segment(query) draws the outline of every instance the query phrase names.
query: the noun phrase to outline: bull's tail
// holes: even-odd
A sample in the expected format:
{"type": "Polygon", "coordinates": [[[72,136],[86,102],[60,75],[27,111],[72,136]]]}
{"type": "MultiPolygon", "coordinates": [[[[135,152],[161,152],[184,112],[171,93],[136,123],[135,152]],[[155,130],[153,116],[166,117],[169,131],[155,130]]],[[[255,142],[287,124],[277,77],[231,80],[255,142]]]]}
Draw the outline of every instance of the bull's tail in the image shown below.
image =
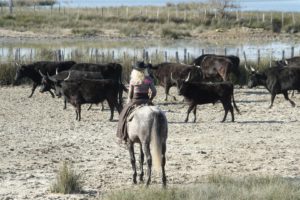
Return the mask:
{"type": "Polygon", "coordinates": [[[237,106],[234,99],[234,92],[232,92],[232,99],[235,110],[239,113],[237,114],[240,114],[240,111],[237,106]]]}
{"type": "Polygon", "coordinates": [[[163,123],[164,118],[163,113],[159,112],[155,112],[155,118],[154,116],[153,126],[151,132],[151,151],[153,163],[153,169],[154,167],[155,171],[160,172],[160,171],[162,164],[162,149],[165,127],[165,123],[163,123]]]}
{"type": "Polygon", "coordinates": [[[127,94],[129,90],[128,89],[121,81],[120,86],[121,84],[121,89],[125,91],[127,94]]]}

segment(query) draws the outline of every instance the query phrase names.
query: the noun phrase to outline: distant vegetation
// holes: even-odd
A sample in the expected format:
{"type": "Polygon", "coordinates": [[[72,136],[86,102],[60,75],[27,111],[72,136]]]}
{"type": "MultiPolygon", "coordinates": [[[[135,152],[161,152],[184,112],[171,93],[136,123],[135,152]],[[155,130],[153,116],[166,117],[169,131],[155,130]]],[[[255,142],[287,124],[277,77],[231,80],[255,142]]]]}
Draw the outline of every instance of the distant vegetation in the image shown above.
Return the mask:
{"type": "Polygon", "coordinates": [[[287,179],[279,177],[254,177],[233,178],[216,175],[212,175],[202,182],[201,183],[190,186],[171,187],[167,189],[154,188],[150,189],[141,188],[136,190],[132,189],[124,191],[113,192],[105,196],[105,200],[139,200],[141,199],[146,200],[210,200],[215,199],[246,200],[264,200],[268,199],[272,200],[291,199],[299,199],[300,191],[300,185],[299,180],[287,179]]]}
{"type": "MultiPolygon", "coordinates": [[[[296,33],[300,31],[300,13],[262,12],[242,12],[235,8],[226,11],[217,4],[215,9],[211,4],[198,3],[180,4],[169,3],[164,7],[145,6],[141,7],[123,7],[69,8],[57,6],[45,9],[41,6],[33,7],[16,6],[12,16],[10,15],[7,7],[1,7],[0,18],[0,26],[6,29],[10,29],[18,31],[32,31],[38,33],[42,31],[49,34],[61,34],[68,29],[70,34],[88,37],[102,35],[108,35],[113,32],[112,37],[142,37],[146,36],[179,39],[177,38],[197,37],[198,34],[210,30],[224,30],[234,28],[247,27],[253,29],[259,28],[267,31],[292,33],[296,33]]],[[[53,5],[56,1],[51,0],[39,1],[25,1],[15,1],[18,4],[53,5]]]]}
{"type": "MultiPolygon", "coordinates": [[[[52,6],[58,2],[55,0],[14,0],[13,2],[13,6],[52,6]]],[[[3,0],[1,1],[0,2],[0,6],[8,6],[8,0],[3,0]]]]}

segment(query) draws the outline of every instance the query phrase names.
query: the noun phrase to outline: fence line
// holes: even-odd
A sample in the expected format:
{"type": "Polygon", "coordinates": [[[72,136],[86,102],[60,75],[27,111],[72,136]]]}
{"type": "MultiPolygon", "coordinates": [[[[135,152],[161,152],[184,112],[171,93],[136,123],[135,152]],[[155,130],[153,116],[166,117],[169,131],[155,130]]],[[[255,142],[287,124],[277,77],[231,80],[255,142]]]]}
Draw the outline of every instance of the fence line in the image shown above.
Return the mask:
{"type": "MultiPolygon", "coordinates": [[[[76,8],[56,6],[37,6],[35,5],[31,7],[14,7],[14,13],[24,13],[31,12],[35,13],[42,12],[49,12],[50,16],[52,16],[56,13],[57,14],[68,15],[72,15],[80,13],[82,15],[96,14],[104,18],[116,17],[119,18],[142,17],[149,18],[155,18],[158,20],[163,19],[167,20],[168,24],[171,20],[176,20],[180,19],[185,22],[191,20],[206,20],[210,16],[214,16],[214,18],[222,18],[218,14],[215,9],[201,8],[189,9],[180,9],[176,6],[172,7],[146,7],[148,6],[140,7],[106,7],[84,8],[76,8]],[[99,14],[99,9],[101,11],[99,14]]],[[[252,19],[254,14],[256,14],[256,22],[261,22],[259,21],[265,22],[269,21],[272,25],[274,16],[274,14],[277,13],[281,16],[279,17],[282,27],[284,27],[286,22],[292,21],[293,25],[296,25],[295,12],[270,12],[254,11],[256,12],[236,10],[234,11],[227,11],[226,13],[232,16],[238,21],[245,19],[252,19]]],[[[5,6],[1,6],[0,15],[4,15],[9,14],[9,7],[5,6]]],[[[224,17],[225,20],[230,18],[224,17]]]]}
{"type": "Polygon", "coordinates": [[[21,48],[17,48],[8,50],[8,54],[4,54],[5,51],[3,47],[1,48],[0,63],[13,62],[31,62],[43,60],[63,61],[66,60],[74,60],[78,62],[84,62],[101,63],[110,62],[131,63],[139,60],[143,60],[154,63],[165,62],[191,63],[198,56],[205,54],[215,53],[219,55],[239,55],[242,50],[244,58],[240,57],[241,61],[247,62],[251,61],[257,65],[261,65],[263,61],[271,66],[273,61],[296,56],[300,56],[300,50],[295,55],[295,47],[291,46],[290,48],[281,50],[267,49],[262,49],[258,48],[254,51],[250,52],[239,48],[233,49],[223,48],[225,49],[206,49],[202,48],[197,51],[191,52],[186,48],[181,51],[172,51],[155,49],[151,51],[144,49],[139,49],[141,50],[134,49],[133,52],[127,51],[107,50],[95,48],[79,49],[74,49],[70,51],[67,49],[45,50],[37,51],[37,49],[32,49],[28,50],[24,53],[21,48]]]}

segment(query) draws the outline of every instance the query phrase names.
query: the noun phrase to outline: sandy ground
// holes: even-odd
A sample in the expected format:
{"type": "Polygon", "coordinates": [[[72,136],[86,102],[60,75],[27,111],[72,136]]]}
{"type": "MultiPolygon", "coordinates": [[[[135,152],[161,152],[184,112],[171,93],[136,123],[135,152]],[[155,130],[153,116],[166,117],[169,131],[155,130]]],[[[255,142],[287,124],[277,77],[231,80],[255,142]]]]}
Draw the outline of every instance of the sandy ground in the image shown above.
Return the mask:
{"type": "MultiPolygon", "coordinates": [[[[27,98],[30,92],[30,86],[19,86],[17,87],[0,87],[0,199],[85,199],[101,198],[107,192],[140,186],[132,186],[132,172],[127,150],[117,144],[115,135],[117,124],[118,114],[115,113],[115,122],[108,122],[109,111],[100,112],[100,107],[94,106],[92,110],[86,111],[87,105],[83,106],[82,121],[75,121],[75,110],[70,106],[64,111],[62,99],[51,98],[49,94],[41,94],[37,91],[32,98],[27,98]],[[56,173],[63,161],[69,161],[77,173],[82,173],[84,182],[84,193],[69,195],[53,194],[48,190],[55,179],[56,173]]],[[[300,124],[300,94],[292,97],[297,105],[294,109],[282,96],[277,96],[273,109],[268,109],[270,96],[265,89],[235,89],[235,98],[241,111],[241,115],[236,114],[236,122],[230,123],[230,114],[225,123],[219,123],[223,116],[222,104],[198,106],[197,123],[183,123],[187,109],[181,102],[176,102],[165,104],[163,90],[159,88],[158,97],[154,100],[166,114],[169,124],[169,137],[167,143],[167,159],[166,170],[168,178],[168,185],[184,185],[202,181],[207,175],[220,174],[232,176],[261,175],[277,175],[287,177],[295,177],[300,175],[300,136],[299,132],[300,124]]],[[[160,186],[161,182],[159,174],[155,173],[152,179],[152,186],[160,186]]],[[[174,87],[170,93],[177,93],[174,87]]],[[[194,118],[191,114],[190,122],[194,118]]]]}

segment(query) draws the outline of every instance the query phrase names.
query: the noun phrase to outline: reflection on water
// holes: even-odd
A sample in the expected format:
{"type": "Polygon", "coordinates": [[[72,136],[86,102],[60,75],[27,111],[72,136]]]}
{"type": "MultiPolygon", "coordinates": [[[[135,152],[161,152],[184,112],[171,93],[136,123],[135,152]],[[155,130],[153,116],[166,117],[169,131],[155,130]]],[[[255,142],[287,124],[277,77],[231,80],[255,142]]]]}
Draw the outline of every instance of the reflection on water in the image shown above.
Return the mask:
{"type": "Polygon", "coordinates": [[[16,42],[8,42],[2,41],[2,44],[0,48],[0,60],[3,62],[11,61],[15,59],[16,51],[20,48],[20,58],[24,60],[37,60],[42,51],[46,51],[53,52],[59,49],[63,52],[65,59],[70,59],[76,54],[83,54],[87,57],[97,53],[99,55],[113,54],[114,59],[122,59],[124,55],[132,57],[142,58],[144,52],[147,51],[150,57],[159,55],[165,58],[165,54],[167,54],[167,59],[175,56],[177,51],[180,60],[184,60],[184,53],[186,48],[187,55],[191,58],[197,57],[203,53],[227,54],[238,55],[242,58],[243,57],[242,53],[245,52],[248,60],[256,61],[259,49],[261,58],[281,59],[283,49],[286,57],[290,57],[292,53],[292,47],[294,47],[294,56],[299,55],[300,51],[299,42],[290,41],[282,42],[278,41],[274,42],[258,43],[249,42],[242,44],[230,44],[208,43],[204,41],[194,40],[179,40],[163,41],[136,39],[128,40],[76,40],[76,45],[73,40],[46,42],[41,41],[35,42],[26,42],[22,41],[16,42]]]}

